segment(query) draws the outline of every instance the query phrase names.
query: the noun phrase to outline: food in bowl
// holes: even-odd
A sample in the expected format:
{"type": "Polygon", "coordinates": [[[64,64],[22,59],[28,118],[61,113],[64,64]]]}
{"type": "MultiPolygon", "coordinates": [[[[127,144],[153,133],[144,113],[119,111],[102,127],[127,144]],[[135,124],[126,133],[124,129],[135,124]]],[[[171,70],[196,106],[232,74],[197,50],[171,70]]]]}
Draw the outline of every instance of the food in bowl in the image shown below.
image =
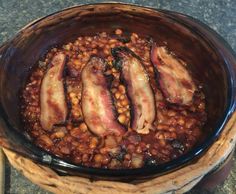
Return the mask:
{"type": "Polygon", "coordinates": [[[117,28],[113,34],[101,32],[93,36],[80,36],[74,42],[70,42],[60,47],[52,48],[32,71],[26,84],[22,91],[22,100],[21,113],[24,123],[25,130],[36,144],[45,150],[65,160],[88,167],[115,169],[139,168],[149,165],[156,165],[165,163],[177,158],[188,152],[195,146],[203,141],[206,135],[202,129],[207,117],[205,106],[205,97],[200,84],[192,75],[186,63],[168,49],[168,45],[158,45],[150,38],[143,37],[134,32],[130,33],[117,28]]]}

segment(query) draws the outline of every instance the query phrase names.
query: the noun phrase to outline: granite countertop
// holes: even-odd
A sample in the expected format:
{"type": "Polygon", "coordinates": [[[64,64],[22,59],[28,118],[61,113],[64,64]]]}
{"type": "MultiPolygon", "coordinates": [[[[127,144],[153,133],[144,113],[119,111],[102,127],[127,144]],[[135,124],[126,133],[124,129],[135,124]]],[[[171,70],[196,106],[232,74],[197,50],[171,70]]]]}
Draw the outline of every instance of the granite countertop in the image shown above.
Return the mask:
{"type": "MultiPolygon", "coordinates": [[[[124,0],[120,2],[132,3],[163,9],[171,10],[187,14],[204,22],[220,34],[231,46],[236,53],[236,0],[210,0],[206,1],[198,0],[181,0],[177,1],[171,0],[160,1],[154,0],[124,0]]],[[[84,3],[88,3],[103,2],[96,0],[22,0],[18,1],[14,0],[0,0],[0,44],[14,36],[18,30],[31,21],[39,17],[41,17],[66,7],[84,3]]],[[[46,194],[50,193],[41,189],[37,186],[33,184],[25,178],[17,171],[13,168],[12,168],[7,161],[6,168],[6,193],[16,194],[25,194],[29,193],[46,194]]],[[[218,186],[217,188],[210,192],[196,191],[189,192],[189,194],[207,193],[222,194],[232,194],[236,193],[236,153],[235,151],[233,160],[234,166],[229,176],[224,183],[218,186]]]]}

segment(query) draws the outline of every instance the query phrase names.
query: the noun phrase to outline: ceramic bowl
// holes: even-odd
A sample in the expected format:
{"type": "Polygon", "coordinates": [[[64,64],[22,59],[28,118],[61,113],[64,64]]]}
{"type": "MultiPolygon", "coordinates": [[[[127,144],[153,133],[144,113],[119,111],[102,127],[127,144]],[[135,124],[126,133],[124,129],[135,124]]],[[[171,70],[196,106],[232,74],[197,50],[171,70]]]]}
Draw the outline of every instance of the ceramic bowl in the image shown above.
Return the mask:
{"type": "Polygon", "coordinates": [[[17,35],[0,47],[0,99],[1,135],[0,142],[2,146],[10,149],[19,154],[32,159],[34,161],[50,167],[61,173],[102,179],[125,180],[142,179],[160,175],[169,171],[183,166],[191,162],[195,162],[214,142],[220,134],[235,108],[236,84],[236,77],[235,73],[236,59],[232,50],[226,42],[215,32],[205,25],[197,20],[185,15],[175,12],[154,9],[132,5],[115,3],[105,3],[101,4],[94,4],[71,7],[39,19],[31,23],[18,32],[17,35]],[[115,170],[91,168],[73,164],[65,161],[44,151],[32,143],[23,132],[22,122],[20,118],[20,92],[26,82],[32,68],[40,58],[44,56],[50,48],[62,45],[69,41],[73,41],[76,37],[86,35],[93,35],[98,32],[105,31],[109,33],[113,32],[118,27],[130,32],[136,32],[144,37],[152,37],[157,43],[161,44],[166,43],[170,49],[188,63],[194,77],[202,84],[204,92],[206,96],[206,104],[208,117],[207,122],[203,129],[206,134],[206,138],[204,142],[198,145],[186,154],[178,158],[167,163],[155,166],[151,166],[135,169],[127,169],[115,170]]]}

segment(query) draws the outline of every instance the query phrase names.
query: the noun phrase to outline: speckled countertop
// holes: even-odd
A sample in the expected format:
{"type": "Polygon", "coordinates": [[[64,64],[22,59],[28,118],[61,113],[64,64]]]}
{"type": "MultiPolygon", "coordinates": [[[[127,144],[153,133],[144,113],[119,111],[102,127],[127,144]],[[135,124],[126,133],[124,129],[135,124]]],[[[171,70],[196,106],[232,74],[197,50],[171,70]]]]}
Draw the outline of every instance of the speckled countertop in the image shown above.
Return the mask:
{"type": "MultiPolygon", "coordinates": [[[[134,4],[149,6],[157,8],[177,11],[195,17],[208,25],[215,30],[227,40],[236,53],[236,0],[181,0],[177,1],[173,0],[127,0],[120,2],[136,3],[134,4]]],[[[41,17],[66,7],[84,3],[88,3],[103,2],[96,0],[24,0],[0,0],[0,44],[14,36],[18,30],[31,21],[39,17],[41,17]]],[[[30,193],[39,194],[49,194],[29,181],[7,163],[6,166],[6,193],[16,194],[26,194],[30,193]]],[[[195,194],[205,193],[218,194],[236,194],[236,151],[234,154],[234,166],[229,176],[224,183],[218,186],[217,188],[210,192],[202,191],[193,191],[188,193],[195,194]]]]}

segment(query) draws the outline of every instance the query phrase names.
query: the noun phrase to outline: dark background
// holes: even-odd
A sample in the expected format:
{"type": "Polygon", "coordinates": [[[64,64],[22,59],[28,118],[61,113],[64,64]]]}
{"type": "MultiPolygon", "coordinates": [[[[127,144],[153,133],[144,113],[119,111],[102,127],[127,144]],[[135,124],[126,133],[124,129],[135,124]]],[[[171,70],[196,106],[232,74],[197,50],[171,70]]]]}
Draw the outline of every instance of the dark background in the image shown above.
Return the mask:
{"type": "MultiPolygon", "coordinates": [[[[220,34],[230,45],[236,53],[236,0],[158,0],[123,0],[122,2],[132,3],[140,5],[150,6],[155,8],[171,10],[187,14],[205,23],[220,34]]],[[[104,1],[92,0],[26,0],[0,0],[0,44],[14,36],[24,25],[35,19],[46,15],[67,7],[80,4],[102,2],[104,1]]],[[[48,193],[24,178],[21,174],[7,164],[6,169],[6,193],[16,194],[48,194],[48,193]]],[[[202,194],[206,193],[217,194],[236,194],[236,151],[234,154],[234,166],[229,176],[226,181],[211,192],[201,191],[192,191],[191,194],[202,194]]]]}

